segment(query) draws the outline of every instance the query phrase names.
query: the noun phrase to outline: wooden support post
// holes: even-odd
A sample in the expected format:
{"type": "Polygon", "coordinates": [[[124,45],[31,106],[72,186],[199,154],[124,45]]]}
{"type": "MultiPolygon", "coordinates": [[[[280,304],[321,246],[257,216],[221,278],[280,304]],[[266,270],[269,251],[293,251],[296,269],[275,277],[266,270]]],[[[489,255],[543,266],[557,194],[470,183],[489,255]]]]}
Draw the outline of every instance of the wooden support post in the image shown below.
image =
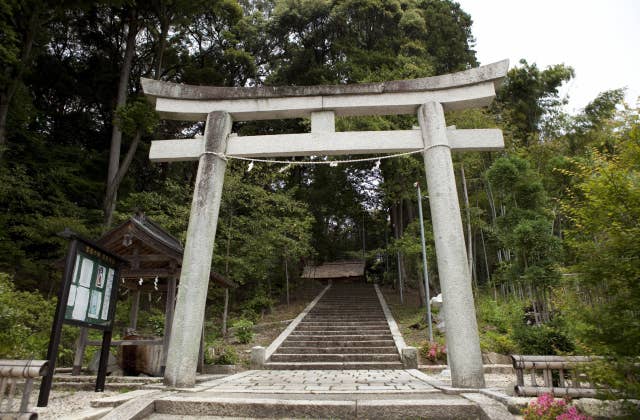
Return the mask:
{"type": "Polygon", "coordinates": [[[76,342],[76,346],[75,353],[72,370],[72,375],[76,376],[81,374],[82,366],[83,359],[87,341],[88,333],[88,329],[85,327],[80,327],[80,334],[76,342]]]}
{"type": "Polygon", "coordinates": [[[190,216],[180,281],[164,378],[165,385],[176,387],[194,387],[199,348],[198,343],[201,338],[214,244],[226,165],[226,160],[221,156],[225,151],[232,123],[230,115],[225,112],[216,111],[208,114],[205,132],[205,150],[200,157],[190,216]]]}
{"type": "Polygon", "coordinates": [[[168,280],[167,285],[167,293],[165,309],[165,322],[163,342],[163,355],[162,368],[164,374],[164,368],[165,368],[171,334],[175,308],[176,285],[177,281],[175,276],[171,276],[168,280]]]}
{"type": "Polygon", "coordinates": [[[131,296],[132,303],[130,313],[130,328],[134,330],[137,329],[137,325],[141,293],[140,289],[136,289],[131,296]]]}

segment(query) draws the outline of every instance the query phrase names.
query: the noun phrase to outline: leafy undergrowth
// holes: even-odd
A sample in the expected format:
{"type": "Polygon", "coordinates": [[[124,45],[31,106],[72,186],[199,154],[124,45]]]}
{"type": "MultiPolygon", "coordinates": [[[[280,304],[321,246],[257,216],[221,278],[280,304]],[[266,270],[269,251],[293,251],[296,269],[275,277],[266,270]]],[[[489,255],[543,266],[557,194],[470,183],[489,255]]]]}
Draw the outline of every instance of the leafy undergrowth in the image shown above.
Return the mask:
{"type": "Polygon", "coordinates": [[[251,347],[258,346],[268,347],[289,324],[289,322],[299,315],[304,309],[318,294],[324,286],[314,284],[306,287],[304,292],[291,297],[289,306],[284,302],[279,302],[259,317],[250,329],[252,333],[247,335],[245,329],[247,320],[238,315],[230,314],[230,327],[226,337],[222,337],[220,330],[221,321],[217,319],[207,324],[208,330],[205,355],[205,362],[209,364],[234,364],[249,368],[251,347]]]}
{"type": "Polygon", "coordinates": [[[399,290],[394,290],[391,286],[383,286],[381,290],[407,345],[415,347],[419,350],[419,364],[446,364],[446,355],[444,343],[444,336],[439,332],[435,326],[439,322],[438,309],[432,309],[432,319],[434,342],[429,342],[428,328],[426,320],[426,311],[424,306],[419,306],[419,296],[417,290],[409,289],[403,291],[404,303],[400,302],[399,290]]]}

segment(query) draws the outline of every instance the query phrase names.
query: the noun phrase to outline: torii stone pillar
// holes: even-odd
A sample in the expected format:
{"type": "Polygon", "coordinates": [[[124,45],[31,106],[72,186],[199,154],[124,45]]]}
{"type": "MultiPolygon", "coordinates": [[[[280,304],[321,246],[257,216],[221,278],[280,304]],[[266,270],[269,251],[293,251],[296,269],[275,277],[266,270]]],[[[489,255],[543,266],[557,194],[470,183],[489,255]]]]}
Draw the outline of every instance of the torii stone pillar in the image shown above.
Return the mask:
{"type": "Polygon", "coordinates": [[[443,307],[446,330],[447,351],[452,373],[452,383],[454,387],[481,388],[485,386],[482,361],[471,281],[468,264],[459,204],[451,155],[443,109],[439,102],[427,102],[418,109],[418,118],[424,143],[424,160],[440,281],[443,297],[443,307]]]}
{"type": "Polygon", "coordinates": [[[194,386],[198,347],[203,318],[208,279],[225,165],[224,159],[211,153],[223,153],[231,157],[266,158],[293,156],[401,153],[423,150],[434,230],[440,278],[444,296],[444,313],[447,326],[447,343],[454,387],[484,387],[482,366],[469,270],[450,151],[495,151],[504,148],[502,133],[497,129],[456,130],[445,128],[443,111],[488,106],[495,96],[495,89],[507,74],[507,60],[456,73],[426,78],[363,84],[324,86],[239,87],[192,86],[147,79],[140,80],[145,93],[155,104],[157,110],[164,118],[207,122],[205,138],[153,141],[150,151],[150,160],[158,162],[199,160],[198,178],[192,206],[180,285],[165,374],[165,384],[177,386],[194,386]],[[414,114],[418,110],[420,130],[335,132],[335,116],[393,115],[414,114]],[[231,117],[236,121],[243,121],[311,117],[311,133],[250,136],[229,136],[231,117]]]}
{"type": "Polygon", "coordinates": [[[226,160],[217,155],[225,153],[232,122],[229,114],[222,111],[216,111],[208,114],[206,122],[204,141],[204,151],[200,156],[190,215],[175,313],[180,315],[173,318],[170,351],[167,357],[164,379],[165,385],[177,387],[192,387],[195,383],[196,368],[201,337],[212,257],[226,164],[226,160]]]}

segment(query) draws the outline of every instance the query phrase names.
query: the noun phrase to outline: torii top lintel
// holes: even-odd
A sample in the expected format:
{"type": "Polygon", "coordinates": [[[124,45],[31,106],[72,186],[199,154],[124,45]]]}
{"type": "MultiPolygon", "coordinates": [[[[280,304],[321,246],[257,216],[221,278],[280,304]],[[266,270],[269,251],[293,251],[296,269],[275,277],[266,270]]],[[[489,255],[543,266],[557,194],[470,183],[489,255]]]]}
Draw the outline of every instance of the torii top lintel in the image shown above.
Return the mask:
{"type": "Polygon", "coordinates": [[[297,86],[224,87],[187,85],[142,78],[141,82],[144,92],[156,105],[156,109],[164,118],[180,120],[203,121],[208,113],[215,111],[226,111],[237,121],[309,117],[312,112],[330,111],[343,116],[413,114],[421,104],[430,101],[440,102],[446,110],[473,108],[488,105],[495,96],[495,89],[505,77],[508,69],[508,59],[495,63],[455,73],[425,78],[361,84],[297,86]]]}

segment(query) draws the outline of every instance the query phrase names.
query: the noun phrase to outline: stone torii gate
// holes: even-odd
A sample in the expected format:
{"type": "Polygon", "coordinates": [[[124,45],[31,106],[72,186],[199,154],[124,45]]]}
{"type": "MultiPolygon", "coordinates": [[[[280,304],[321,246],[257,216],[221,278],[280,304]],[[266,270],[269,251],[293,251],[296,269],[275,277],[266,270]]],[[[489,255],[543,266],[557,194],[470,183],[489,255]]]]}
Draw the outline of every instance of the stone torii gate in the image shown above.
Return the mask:
{"type": "Polygon", "coordinates": [[[186,140],[165,140],[151,142],[150,159],[156,162],[199,160],[198,169],[189,222],[181,275],[164,379],[168,386],[194,387],[200,338],[227,156],[263,158],[268,157],[397,153],[421,150],[424,159],[446,326],[446,336],[453,387],[484,388],[484,377],[472,289],[452,160],[451,151],[493,151],[504,147],[501,130],[495,129],[458,130],[446,127],[444,111],[487,106],[495,96],[495,89],[507,74],[507,60],[457,73],[427,78],[367,84],[238,88],[183,85],[147,79],[141,80],[145,94],[152,100],[161,116],[168,119],[206,121],[204,137],[186,140]],[[420,128],[412,130],[350,132],[335,132],[335,116],[389,115],[417,113],[420,128]],[[231,133],[232,121],[281,119],[311,117],[311,132],[303,134],[240,136],[231,133]]]}

